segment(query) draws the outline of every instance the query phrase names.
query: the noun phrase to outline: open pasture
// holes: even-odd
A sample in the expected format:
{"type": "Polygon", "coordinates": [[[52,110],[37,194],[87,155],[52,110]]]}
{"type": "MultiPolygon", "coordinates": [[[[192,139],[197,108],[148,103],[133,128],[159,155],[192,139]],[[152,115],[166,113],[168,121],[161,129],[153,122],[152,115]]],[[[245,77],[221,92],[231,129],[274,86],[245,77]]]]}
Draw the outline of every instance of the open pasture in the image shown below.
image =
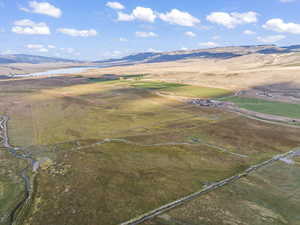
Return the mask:
{"type": "Polygon", "coordinates": [[[229,177],[256,163],[269,158],[276,154],[284,152],[299,145],[299,130],[267,124],[215,109],[201,108],[157,95],[155,92],[158,88],[175,90],[186,86],[165,84],[149,83],[145,81],[123,80],[93,82],[83,77],[67,77],[61,78],[34,79],[23,81],[10,81],[4,85],[9,91],[2,89],[0,102],[3,113],[9,115],[9,134],[12,145],[23,147],[42,163],[35,181],[35,192],[30,210],[24,219],[25,224],[38,225],[46,221],[48,225],[61,224],[117,224],[200,189],[206,184],[229,177]]]}

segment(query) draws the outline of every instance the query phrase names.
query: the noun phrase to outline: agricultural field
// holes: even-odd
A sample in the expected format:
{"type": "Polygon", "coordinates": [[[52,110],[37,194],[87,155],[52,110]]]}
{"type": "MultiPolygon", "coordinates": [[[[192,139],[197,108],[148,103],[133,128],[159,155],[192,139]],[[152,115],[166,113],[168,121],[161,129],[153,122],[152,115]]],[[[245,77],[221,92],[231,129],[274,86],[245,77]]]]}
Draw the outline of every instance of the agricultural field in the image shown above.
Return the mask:
{"type": "MultiPolygon", "coordinates": [[[[196,191],[213,182],[224,179],[245,170],[252,165],[268,159],[277,154],[286,152],[300,145],[298,129],[270,124],[242,117],[236,114],[212,108],[197,107],[175,99],[157,95],[157,91],[167,92],[173,95],[199,97],[204,98],[226,96],[229,92],[221,89],[192,86],[170,83],[149,81],[141,77],[130,77],[112,80],[99,77],[72,76],[0,81],[0,103],[1,113],[9,116],[8,132],[11,145],[21,148],[24,153],[29,155],[39,162],[39,168],[34,174],[32,198],[21,217],[22,224],[35,225],[79,224],[84,225],[96,224],[111,225],[118,224],[196,191]]],[[[19,183],[14,181],[19,178],[20,170],[16,169],[12,171],[9,163],[5,169],[15,175],[8,178],[4,173],[0,174],[1,185],[19,183]]],[[[12,164],[16,160],[20,163],[20,169],[28,166],[23,160],[6,158],[12,164]]],[[[0,218],[9,211],[1,205],[0,218]]],[[[16,200],[8,197],[11,193],[6,193],[4,199],[10,199],[12,206],[16,200]]],[[[23,193],[17,184],[15,197],[23,193]]],[[[6,151],[3,147],[0,152],[6,151]]]]}
{"type": "Polygon", "coordinates": [[[232,102],[239,106],[241,108],[262,113],[281,116],[293,118],[300,118],[300,104],[296,104],[280,102],[276,101],[269,101],[255,98],[239,97],[225,97],[220,100],[232,102]]]}

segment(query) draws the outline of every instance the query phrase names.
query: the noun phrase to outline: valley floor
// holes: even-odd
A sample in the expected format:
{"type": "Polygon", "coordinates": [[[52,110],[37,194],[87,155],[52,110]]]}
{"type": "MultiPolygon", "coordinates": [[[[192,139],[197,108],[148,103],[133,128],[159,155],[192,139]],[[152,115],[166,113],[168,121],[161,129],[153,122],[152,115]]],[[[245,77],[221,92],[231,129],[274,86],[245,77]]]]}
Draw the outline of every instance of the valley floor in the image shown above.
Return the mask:
{"type": "MultiPolygon", "coordinates": [[[[19,147],[24,154],[28,155],[38,163],[29,174],[32,184],[30,200],[20,211],[17,224],[37,225],[78,224],[84,225],[97,224],[103,225],[119,224],[201,189],[206,186],[240,173],[252,166],[300,146],[299,129],[255,120],[216,108],[200,107],[168,97],[157,95],[157,90],[181,96],[203,98],[217,98],[233,94],[225,89],[182,85],[149,81],[144,75],[126,75],[116,78],[96,76],[62,76],[34,79],[13,79],[0,81],[0,114],[9,117],[7,126],[10,145],[19,147]]],[[[147,223],[160,224],[196,224],[198,220],[210,224],[221,224],[222,213],[216,217],[214,210],[230,205],[229,209],[223,213],[229,217],[232,224],[253,224],[248,217],[242,217],[242,211],[235,210],[235,204],[242,204],[247,213],[261,212],[264,217],[269,217],[281,224],[292,224],[296,217],[298,197],[287,199],[281,204],[294,208],[290,213],[281,211],[277,201],[284,197],[286,192],[295,193],[300,187],[293,172],[280,177],[288,176],[287,185],[291,185],[291,189],[285,189],[277,196],[279,183],[268,168],[264,168],[254,174],[204,197],[197,199],[178,209],[147,223]],[[263,198],[262,190],[270,186],[269,196],[263,198]],[[270,203],[256,203],[260,198],[270,203]],[[263,177],[257,177],[256,174],[264,173],[263,177]],[[271,201],[273,195],[279,197],[271,201]],[[246,196],[248,191],[254,194],[246,196]],[[258,178],[264,180],[261,184],[258,178]]],[[[23,185],[20,172],[28,166],[24,161],[13,156],[7,152],[7,146],[1,146],[0,160],[4,162],[0,175],[0,202],[6,201],[4,205],[0,205],[0,220],[9,224],[7,216],[24,194],[23,185]]],[[[279,162],[271,166],[284,167],[283,173],[288,171],[290,165],[296,172],[298,164],[286,164],[279,162]]]]}

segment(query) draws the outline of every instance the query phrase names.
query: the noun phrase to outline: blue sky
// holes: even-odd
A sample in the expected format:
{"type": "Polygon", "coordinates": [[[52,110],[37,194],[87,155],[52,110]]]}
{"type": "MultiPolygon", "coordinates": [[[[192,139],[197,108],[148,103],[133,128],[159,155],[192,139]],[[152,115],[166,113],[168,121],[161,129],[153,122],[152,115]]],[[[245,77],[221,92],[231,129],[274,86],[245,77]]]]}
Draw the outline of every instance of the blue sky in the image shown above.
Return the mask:
{"type": "Polygon", "coordinates": [[[272,44],[285,45],[300,44],[300,0],[186,0],[120,0],[116,1],[86,0],[0,0],[0,53],[21,53],[72,58],[78,58],[86,60],[102,59],[122,56],[139,52],[152,51],[167,51],[185,49],[192,49],[233,45],[272,44]]]}

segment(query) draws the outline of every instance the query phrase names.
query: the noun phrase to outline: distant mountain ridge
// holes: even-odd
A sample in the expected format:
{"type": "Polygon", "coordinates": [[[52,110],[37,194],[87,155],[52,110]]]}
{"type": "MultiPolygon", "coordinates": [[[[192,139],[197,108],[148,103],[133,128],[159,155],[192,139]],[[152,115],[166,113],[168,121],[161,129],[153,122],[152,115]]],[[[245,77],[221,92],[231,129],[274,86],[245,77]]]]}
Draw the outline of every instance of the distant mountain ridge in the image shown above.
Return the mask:
{"type": "MultiPolygon", "coordinates": [[[[166,52],[149,52],[139,53],[116,59],[112,59],[96,61],[90,63],[96,63],[116,65],[122,65],[138,63],[152,63],[174,61],[186,59],[195,59],[199,58],[216,59],[228,59],[241,56],[252,54],[279,54],[296,52],[300,52],[300,45],[294,45],[282,47],[279,47],[275,45],[252,45],[248,46],[239,46],[219,47],[207,49],[189,50],[185,50],[166,52]]],[[[39,64],[42,63],[81,63],[84,61],[52,57],[39,56],[35,55],[19,54],[4,54],[0,56],[0,64],[23,63],[39,64]]]]}
{"type": "Polygon", "coordinates": [[[238,46],[220,47],[207,49],[174,51],[170,52],[145,52],[127,56],[122,58],[116,59],[112,59],[100,61],[94,61],[94,63],[120,63],[124,64],[137,63],[151,63],[173,61],[187,59],[207,58],[212,59],[227,59],[240,56],[252,54],[279,54],[295,52],[300,52],[300,45],[295,45],[284,47],[279,47],[275,45],[254,45],[252,46],[238,46]]]}
{"type": "Polygon", "coordinates": [[[61,58],[49,57],[32,55],[22,54],[2,54],[4,55],[0,55],[0,64],[19,63],[29,63],[33,64],[46,63],[67,62],[71,62],[75,63],[80,62],[82,61],[77,60],[73,60],[61,58]]]}

